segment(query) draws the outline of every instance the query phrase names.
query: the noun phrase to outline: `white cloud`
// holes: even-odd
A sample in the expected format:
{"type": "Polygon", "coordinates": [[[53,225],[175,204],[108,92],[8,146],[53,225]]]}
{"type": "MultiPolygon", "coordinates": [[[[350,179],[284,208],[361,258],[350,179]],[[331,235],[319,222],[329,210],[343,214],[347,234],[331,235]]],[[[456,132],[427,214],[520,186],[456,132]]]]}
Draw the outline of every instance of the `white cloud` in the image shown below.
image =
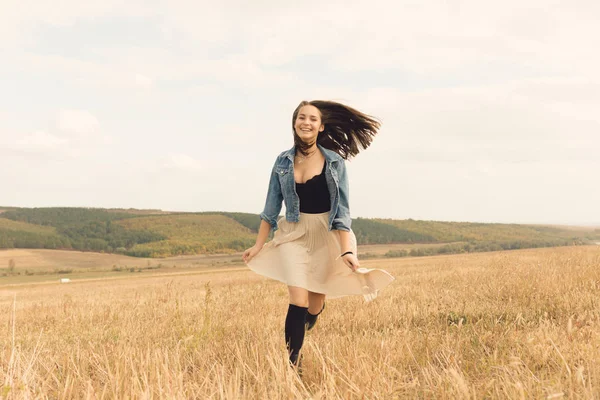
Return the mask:
{"type": "Polygon", "coordinates": [[[135,83],[138,87],[143,88],[150,88],[152,87],[154,83],[153,79],[141,74],[135,74],[135,83]]]}
{"type": "Polygon", "coordinates": [[[163,157],[160,161],[160,165],[165,169],[172,170],[176,170],[190,172],[197,172],[203,169],[202,163],[198,160],[188,155],[184,154],[179,154],[171,153],[163,157]]]}
{"type": "Polygon", "coordinates": [[[595,91],[600,92],[600,87],[591,83],[583,87],[580,80],[540,80],[526,80],[522,80],[482,86],[446,88],[410,91],[381,87],[368,90],[362,101],[366,109],[382,118],[386,129],[397,130],[397,135],[411,141],[419,138],[428,139],[466,140],[479,142],[491,140],[493,142],[514,139],[534,139],[545,140],[574,138],[582,134],[588,134],[596,130],[600,122],[600,114],[591,111],[600,108],[600,93],[591,95],[586,88],[599,87],[595,91]],[[568,129],[577,124],[576,130],[568,129]]]}
{"type": "MultiPolygon", "coordinates": [[[[317,13],[306,3],[266,3],[218,2],[208,6],[203,3],[183,1],[157,4],[151,12],[160,19],[159,29],[173,37],[174,46],[125,48],[118,46],[90,49],[102,62],[93,62],[51,55],[21,55],[22,63],[30,68],[53,68],[85,85],[125,89],[146,88],[161,80],[205,79],[246,87],[274,87],[298,83],[298,77],[280,67],[311,57],[316,69],[326,65],[333,70],[360,71],[394,70],[399,74],[408,72],[422,76],[449,76],[477,71],[476,79],[524,77],[544,71],[548,74],[593,76],[600,67],[600,56],[590,50],[596,47],[593,38],[600,34],[594,15],[600,16],[597,6],[591,4],[580,7],[538,1],[531,1],[525,6],[517,0],[498,4],[474,1],[422,2],[369,2],[319,3],[317,13]]],[[[30,18],[45,21],[69,21],[92,16],[123,15],[148,15],[147,7],[135,4],[113,8],[76,6],[63,17],[35,13],[30,18]]]]}
{"type": "MultiPolygon", "coordinates": [[[[38,130],[33,132],[24,134],[0,135],[0,158],[12,160],[18,159],[25,160],[34,163],[38,160],[42,160],[67,158],[71,159],[79,154],[78,150],[72,147],[72,144],[68,138],[56,135],[43,130],[38,130]]],[[[16,164],[10,164],[14,167],[16,164]]]]}
{"type": "Polygon", "coordinates": [[[146,16],[151,15],[152,9],[145,1],[135,0],[124,2],[117,0],[109,0],[98,2],[91,2],[72,0],[61,0],[57,2],[42,2],[35,0],[3,0],[0,16],[0,43],[9,47],[18,48],[24,44],[29,44],[35,40],[35,30],[41,26],[66,26],[71,25],[78,21],[116,15],[127,16],[146,16]]]}
{"type": "Polygon", "coordinates": [[[17,147],[23,150],[29,151],[46,150],[54,150],[62,147],[69,142],[67,139],[55,136],[44,131],[37,131],[20,139],[16,143],[17,147]]]}
{"type": "Polygon", "coordinates": [[[95,135],[100,132],[100,124],[97,118],[93,114],[86,110],[63,109],[59,111],[56,124],[58,129],[62,132],[80,137],[87,137],[95,135]]]}
{"type": "Polygon", "coordinates": [[[596,47],[595,38],[599,33],[597,19],[600,14],[597,5],[576,3],[529,1],[513,1],[497,3],[474,1],[451,1],[442,3],[430,1],[409,8],[399,2],[395,7],[388,3],[372,2],[359,14],[356,23],[361,29],[349,29],[342,32],[346,45],[333,53],[332,66],[337,69],[358,70],[395,69],[425,76],[465,73],[472,69],[488,77],[495,75],[502,69],[519,74],[548,70],[561,74],[574,72],[588,74],[600,66],[600,58],[596,52],[590,53],[590,49],[596,47]]]}
{"type": "MultiPolygon", "coordinates": [[[[0,124],[0,151],[4,157],[16,156],[21,159],[27,159],[31,160],[66,157],[70,159],[79,157],[84,154],[90,156],[103,150],[106,146],[111,145],[113,141],[111,137],[101,133],[98,119],[90,112],[85,110],[61,109],[54,113],[54,121],[44,124],[38,114],[29,110],[19,114],[7,114],[7,119],[0,124]],[[30,131],[23,127],[22,121],[23,115],[30,117],[29,126],[36,126],[30,131]]],[[[44,109],[43,115],[48,111],[44,109]]]]}
{"type": "Polygon", "coordinates": [[[424,74],[475,66],[481,67],[494,63],[513,66],[546,68],[549,64],[562,70],[596,71],[599,63],[598,56],[589,52],[598,33],[597,21],[600,11],[596,2],[521,1],[515,0],[500,3],[482,2],[474,0],[424,1],[369,1],[279,3],[271,1],[254,2],[230,1],[219,2],[161,1],[150,6],[141,1],[123,3],[115,0],[98,3],[63,0],[61,8],[52,3],[44,4],[32,0],[23,2],[11,1],[4,8],[0,22],[6,37],[26,36],[38,25],[65,26],[80,20],[116,16],[153,17],[158,30],[178,48],[183,48],[197,60],[215,59],[211,53],[224,48],[240,49],[244,59],[263,65],[278,66],[313,55],[320,55],[323,63],[329,63],[337,69],[366,70],[377,68],[391,68],[424,74]]]}

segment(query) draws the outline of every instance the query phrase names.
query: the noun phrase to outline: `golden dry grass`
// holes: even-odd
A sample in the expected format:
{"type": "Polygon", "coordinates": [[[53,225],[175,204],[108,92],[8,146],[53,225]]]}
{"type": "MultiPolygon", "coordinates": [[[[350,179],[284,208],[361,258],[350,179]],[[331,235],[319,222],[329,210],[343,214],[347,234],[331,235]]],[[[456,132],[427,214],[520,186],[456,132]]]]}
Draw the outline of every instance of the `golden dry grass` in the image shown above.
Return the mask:
{"type": "Polygon", "coordinates": [[[363,262],[363,266],[384,266],[398,279],[373,302],[365,304],[360,297],[331,300],[316,328],[307,334],[304,351],[304,374],[301,380],[287,365],[282,333],[288,293],[283,285],[258,276],[249,271],[212,273],[193,275],[0,289],[0,398],[259,398],[269,399],[286,398],[599,398],[600,394],[600,247],[577,247],[363,262]]]}
{"type": "MultiPolygon", "coordinates": [[[[25,249],[0,249],[0,286],[7,284],[19,284],[49,281],[54,282],[60,278],[81,279],[90,279],[122,275],[131,268],[146,268],[143,274],[159,274],[220,268],[225,267],[242,268],[241,253],[235,254],[191,255],[160,258],[145,258],[106,253],[86,252],[71,250],[25,249]],[[2,272],[6,272],[11,259],[16,266],[11,276],[2,276],[2,272]],[[58,274],[57,270],[70,270],[69,274],[58,274]],[[118,268],[122,272],[114,272],[113,268],[118,268]],[[147,269],[148,265],[154,269],[147,269]]],[[[405,244],[380,244],[359,246],[359,253],[377,257],[381,257],[389,251],[408,249],[419,247],[439,247],[445,244],[427,244],[423,245],[405,244]]]]}
{"type": "Polygon", "coordinates": [[[26,269],[33,271],[49,270],[63,268],[72,268],[76,270],[99,269],[106,269],[116,265],[138,265],[143,266],[149,261],[155,261],[150,259],[138,258],[131,257],[115,254],[105,254],[90,252],[86,252],[67,250],[23,249],[9,249],[5,250],[0,250],[0,267],[6,267],[10,258],[16,261],[16,270],[19,271],[26,269]]]}
{"type": "Polygon", "coordinates": [[[59,278],[86,279],[125,275],[129,268],[147,268],[142,273],[147,274],[158,274],[213,269],[227,265],[234,266],[238,268],[243,266],[239,255],[229,255],[231,254],[182,256],[163,258],[140,258],[114,254],[109,254],[68,250],[25,249],[9,249],[0,251],[0,273],[7,270],[10,260],[14,260],[16,266],[12,275],[4,277],[0,274],[0,286],[10,284],[37,283],[46,281],[55,282],[59,278]],[[54,272],[61,269],[72,271],[66,275],[54,272]],[[114,272],[113,268],[117,268],[122,272],[114,272]],[[27,276],[27,271],[34,274],[27,276]],[[152,267],[151,271],[148,267],[152,267]]]}

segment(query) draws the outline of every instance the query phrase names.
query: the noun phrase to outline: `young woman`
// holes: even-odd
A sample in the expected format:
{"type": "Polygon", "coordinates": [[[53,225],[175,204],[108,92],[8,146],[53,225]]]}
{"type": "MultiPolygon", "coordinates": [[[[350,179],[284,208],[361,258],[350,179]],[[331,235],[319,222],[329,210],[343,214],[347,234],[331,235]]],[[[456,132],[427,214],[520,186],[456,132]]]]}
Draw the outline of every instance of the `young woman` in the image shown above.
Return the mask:
{"type": "Polygon", "coordinates": [[[256,244],[243,253],[243,260],[253,271],[287,284],[289,293],[289,306],[285,324],[285,338],[292,365],[297,366],[306,330],[313,328],[319,315],[325,307],[325,297],[333,298],[349,295],[364,295],[367,302],[376,297],[378,291],[395,279],[387,271],[361,268],[357,255],[356,237],[352,231],[349,207],[349,189],[345,160],[359,153],[359,149],[368,148],[381,125],[375,119],[343,104],[327,101],[302,101],[293,114],[294,146],[277,157],[271,173],[265,207],[260,216],[261,221],[256,244]],[[283,201],[286,206],[285,217],[278,219],[283,201]],[[275,230],[273,241],[266,242],[271,229],[275,230]]]}

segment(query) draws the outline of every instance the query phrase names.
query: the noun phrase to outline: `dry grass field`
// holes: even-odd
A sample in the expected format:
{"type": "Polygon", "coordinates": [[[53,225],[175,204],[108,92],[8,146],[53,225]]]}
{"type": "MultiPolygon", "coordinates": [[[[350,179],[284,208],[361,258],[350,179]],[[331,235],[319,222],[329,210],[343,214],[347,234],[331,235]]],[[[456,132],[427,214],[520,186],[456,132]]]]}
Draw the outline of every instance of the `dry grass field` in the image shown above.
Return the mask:
{"type": "MultiPolygon", "coordinates": [[[[85,271],[109,269],[113,266],[144,266],[148,264],[162,264],[169,267],[180,266],[192,267],[196,265],[203,265],[232,264],[241,259],[241,254],[192,255],[163,258],[141,258],[115,254],[108,254],[67,250],[21,249],[0,249],[0,268],[6,268],[10,259],[15,260],[18,272],[26,270],[35,271],[45,271],[64,268],[70,268],[76,271],[85,271]]],[[[370,253],[380,255],[392,250],[412,249],[418,247],[439,247],[446,244],[380,244],[359,246],[360,254],[370,253]]]]}
{"type": "MultiPolygon", "coordinates": [[[[144,275],[183,272],[189,272],[226,267],[234,267],[239,268],[244,266],[241,260],[241,253],[235,254],[191,255],[160,258],[150,258],[132,257],[124,255],[68,250],[22,249],[0,249],[0,285],[46,282],[55,282],[62,278],[68,278],[72,280],[126,276],[128,271],[133,268],[137,274],[139,269],[144,275]],[[15,266],[13,274],[6,276],[10,260],[14,260],[15,266]]],[[[359,254],[367,254],[372,257],[381,257],[389,251],[418,248],[439,247],[445,244],[380,244],[359,246],[359,254]]]]}
{"type": "Polygon", "coordinates": [[[244,266],[239,255],[230,254],[182,256],[163,258],[140,258],[114,254],[109,254],[64,250],[25,249],[0,250],[0,285],[17,285],[29,283],[55,282],[62,278],[68,278],[72,280],[105,278],[112,277],[130,278],[132,268],[134,274],[141,272],[143,276],[161,274],[159,275],[212,270],[226,266],[239,268],[244,266]],[[10,260],[14,261],[16,267],[11,275],[5,277],[10,260]],[[68,271],[68,273],[60,273],[56,271],[68,271]]]}
{"type": "Polygon", "coordinates": [[[287,364],[282,332],[287,304],[287,290],[282,284],[265,279],[247,270],[217,272],[124,279],[8,287],[0,287],[0,399],[69,398],[270,399],[508,398],[600,398],[600,247],[589,246],[461,255],[364,261],[363,266],[387,268],[397,279],[370,304],[357,297],[331,300],[314,330],[307,334],[304,349],[304,372],[301,379],[287,364]]]}
{"type": "Polygon", "coordinates": [[[10,258],[16,261],[17,271],[22,271],[26,269],[32,271],[42,271],[67,268],[73,269],[77,271],[82,270],[93,270],[108,269],[114,265],[145,265],[150,259],[136,258],[114,254],[102,254],[98,253],[64,250],[24,249],[9,249],[5,250],[0,250],[0,267],[6,267],[10,258]]]}

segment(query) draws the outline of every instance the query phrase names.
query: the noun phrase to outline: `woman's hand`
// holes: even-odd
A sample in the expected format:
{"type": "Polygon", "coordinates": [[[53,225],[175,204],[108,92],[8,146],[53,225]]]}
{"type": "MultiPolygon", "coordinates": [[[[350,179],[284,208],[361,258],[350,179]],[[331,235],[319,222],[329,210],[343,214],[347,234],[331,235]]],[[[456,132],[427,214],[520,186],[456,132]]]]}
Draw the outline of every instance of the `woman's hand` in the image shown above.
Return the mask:
{"type": "Polygon", "coordinates": [[[261,250],[263,246],[259,246],[255,245],[254,246],[244,251],[242,258],[245,264],[246,263],[250,262],[261,250]]]}
{"type": "Polygon", "coordinates": [[[354,254],[350,253],[343,256],[342,259],[344,262],[353,272],[360,267],[360,264],[358,258],[354,254]]]}

